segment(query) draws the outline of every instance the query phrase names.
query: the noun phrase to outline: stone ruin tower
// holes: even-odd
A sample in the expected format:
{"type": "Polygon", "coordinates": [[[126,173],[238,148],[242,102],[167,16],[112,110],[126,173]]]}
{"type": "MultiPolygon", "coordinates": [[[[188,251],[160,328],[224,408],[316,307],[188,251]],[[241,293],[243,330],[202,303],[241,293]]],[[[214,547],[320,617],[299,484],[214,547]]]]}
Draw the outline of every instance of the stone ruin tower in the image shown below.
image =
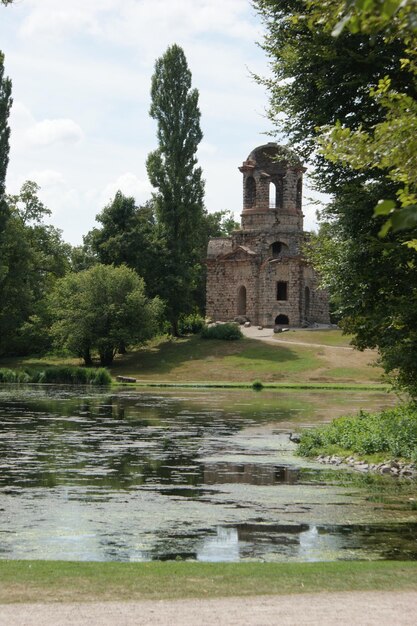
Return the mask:
{"type": "Polygon", "coordinates": [[[233,232],[230,238],[211,238],[208,245],[207,266],[207,316],[214,321],[226,321],[245,316],[253,324],[267,327],[280,326],[298,327],[318,323],[330,323],[327,295],[324,291],[318,289],[316,273],[302,256],[302,246],[307,236],[303,229],[302,198],[302,180],[305,169],[296,155],[287,148],[274,143],[268,143],[254,149],[239,168],[243,176],[243,211],[241,217],[241,229],[233,232]]]}

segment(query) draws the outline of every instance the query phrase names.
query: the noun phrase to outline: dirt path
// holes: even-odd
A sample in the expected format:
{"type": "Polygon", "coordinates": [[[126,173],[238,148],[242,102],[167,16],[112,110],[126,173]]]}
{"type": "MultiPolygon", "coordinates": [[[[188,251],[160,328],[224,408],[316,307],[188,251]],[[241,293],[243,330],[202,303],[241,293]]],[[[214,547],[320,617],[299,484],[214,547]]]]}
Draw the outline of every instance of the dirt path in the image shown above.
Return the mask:
{"type": "Polygon", "coordinates": [[[335,381],[334,371],[331,371],[329,379],[329,370],[341,368],[348,370],[356,371],[357,376],[348,374],[344,375],[340,378],[339,382],[345,381],[352,382],[358,378],[357,382],[361,382],[361,372],[365,372],[367,382],[378,382],[381,372],[376,369],[374,377],[368,370],[369,366],[376,362],[377,352],[370,350],[366,350],[362,352],[348,346],[334,346],[318,343],[312,343],[293,340],[288,338],[282,339],[277,338],[272,329],[268,329],[264,328],[260,331],[255,325],[248,328],[241,327],[242,331],[247,338],[259,340],[266,343],[288,348],[295,345],[301,346],[315,350],[317,355],[322,357],[324,361],[323,366],[310,372],[302,374],[306,381],[320,381],[324,382],[330,380],[335,381]]]}
{"type": "Polygon", "coordinates": [[[316,625],[321,626],[349,626],[353,624],[360,626],[415,626],[416,619],[417,592],[344,592],[315,594],[276,596],[257,596],[249,598],[238,598],[161,601],[52,604],[13,604],[0,606],[0,622],[1,626],[155,626],[286,626],[316,625]]]}
{"type": "Polygon", "coordinates": [[[265,328],[259,331],[255,325],[248,328],[241,326],[241,330],[246,337],[253,339],[258,339],[265,342],[284,345],[296,345],[308,347],[324,348],[328,349],[329,348],[339,351],[340,350],[353,352],[355,348],[347,346],[332,346],[325,344],[296,341],[289,339],[280,339],[281,335],[277,336],[272,329],[265,328]]]}

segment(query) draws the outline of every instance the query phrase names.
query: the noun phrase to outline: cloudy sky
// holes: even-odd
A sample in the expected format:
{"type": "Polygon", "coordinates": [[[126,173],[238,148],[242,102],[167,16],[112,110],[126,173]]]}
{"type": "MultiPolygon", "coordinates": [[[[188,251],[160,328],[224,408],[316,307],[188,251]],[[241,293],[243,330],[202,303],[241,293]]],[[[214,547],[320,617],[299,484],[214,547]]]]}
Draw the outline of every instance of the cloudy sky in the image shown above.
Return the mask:
{"type": "MultiPolygon", "coordinates": [[[[145,165],[147,154],[157,146],[155,121],[148,116],[150,83],[155,61],[174,42],[183,47],[193,76],[193,84],[200,92],[201,123],[204,137],[198,152],[206,183],[206,206],[209,211],[231,209],[238,219],[241,209],[241,175],[237,168],[254,147],[269,140],[264,134],[270,127],[264,113],[267,102],[266,91],[252,80],[251,72],[265,75],[268,70],[264,54],[257,44],[262,38],[262,25],[248,0],[15,0],[14,4],[0,8],[0,48],[5,54],[6,74],[12,79],[14,103],[10,120],[12,134],[7,186],[9,193],[15,193],[25,179],[35,180],[41,187],[40,197],[52,212],[51,222],[63,230],[64,238],[72,244],[82,243],[82,235],[94,226],[95,216],[119,189],[143,202],[149,198],[152,190],[147,178],[145,165]]],[[[313,228],[315,210],[305,199],[306,229],[313,228]]]]}

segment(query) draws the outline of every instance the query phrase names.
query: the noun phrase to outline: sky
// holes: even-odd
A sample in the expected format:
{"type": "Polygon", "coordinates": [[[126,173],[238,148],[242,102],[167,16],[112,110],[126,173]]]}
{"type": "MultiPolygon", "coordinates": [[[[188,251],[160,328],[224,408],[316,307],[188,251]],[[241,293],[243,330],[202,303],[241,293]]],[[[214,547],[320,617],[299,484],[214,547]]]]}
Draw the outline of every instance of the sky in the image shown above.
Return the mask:
{"type": "MultiPolygon", "coordinates": [[[[206,188],[205,204],[208,211],[231,210],[239,222],[242,205],[242,175],[237,169],[255,147],[272,140],[266,133],[272,129],[265,113],[269,99],[265,88],[254,81],[252,74],[268,75],[268,61],[258,43],[262,41],[263,27],[249,0],[16,0],[12,5],[0,8],[0,49],[5,53],[5,74],[12,79],[14,101],[10,118],[11,136],[9,165],[6,184],[8,193],[17,193],[24,180],[33,180],[40,185],[40,198],[52,212],[50,221],[63,231],[63,239],[74,245],[82,244],[82,236],[95,226],[95,217],[111,200],[118,189],[142,203],[150,198],[153,191],[146,174],[146,156],[157,147],[156,123],[149,115],[151,78],[156,60],[175,42],[183,48],[192,74],[193,84],[200,93],[201,126],[204,135],[198,153],[206,188]]],[[[306,231],[314,228],[316,207],[307,201],[311,193],[305,186],[304,210],[306,231]]],[[[278,143],[286,143],[285,139],[277,137],[278,143]]]]}

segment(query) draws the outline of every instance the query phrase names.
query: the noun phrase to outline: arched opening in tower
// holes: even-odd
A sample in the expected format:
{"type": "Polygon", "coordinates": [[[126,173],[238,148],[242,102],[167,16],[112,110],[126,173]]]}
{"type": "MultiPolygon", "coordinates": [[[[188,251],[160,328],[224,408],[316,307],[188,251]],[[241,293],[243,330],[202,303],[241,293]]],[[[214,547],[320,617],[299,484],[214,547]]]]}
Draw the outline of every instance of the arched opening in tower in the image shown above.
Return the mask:
{"type": "Polygon", "coordinates": [[[256,201],[256,184],[255,180],[252,176],[248,176],[246,180],[246,190],[245,188],[246,194],[245,193],[246,199],[246,206],[249,208],[254,206],[256,201]]]}
{"type": "Polygon", "coordinates": [[[277,187],[275,183],[270,181],[269,186],[269,208],[277,208],[277,195],[278,197],[277,187]]]}
{"type": "Polygon", "coordinates": [[[288,246],[284,243],[280,241],[276,241],[271,244],[269,252],[270,252],[270,256],[274,258],[278,258],[279,256],[288,254],[288,246]]]}
{"type": "Polygon", "coordinates": [[[289,325],[289,320],[288,316],[281,314],[275,318],[275,325],[289,325]]]}
{"type": "Polygon", "coordinates": [[[246,292],[246,288],[245,286],[241,286],[238,291],[237,308],[237,315],[246,315],[246,299],[247,301],[246,292]]]}

